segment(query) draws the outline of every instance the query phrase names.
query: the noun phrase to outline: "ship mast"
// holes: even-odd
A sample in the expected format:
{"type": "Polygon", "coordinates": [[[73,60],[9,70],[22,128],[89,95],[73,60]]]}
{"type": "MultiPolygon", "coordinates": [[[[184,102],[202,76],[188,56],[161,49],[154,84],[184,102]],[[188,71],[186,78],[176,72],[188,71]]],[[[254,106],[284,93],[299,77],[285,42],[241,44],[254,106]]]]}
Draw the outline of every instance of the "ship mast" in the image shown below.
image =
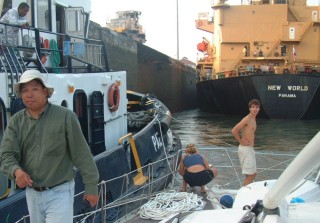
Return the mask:
{"type": "Polygon", "coordinates": [[[177,60],[179,60],[179,2],[178,4],[179,0],[176,0],[176,4],[177,16],[177,60]]]}

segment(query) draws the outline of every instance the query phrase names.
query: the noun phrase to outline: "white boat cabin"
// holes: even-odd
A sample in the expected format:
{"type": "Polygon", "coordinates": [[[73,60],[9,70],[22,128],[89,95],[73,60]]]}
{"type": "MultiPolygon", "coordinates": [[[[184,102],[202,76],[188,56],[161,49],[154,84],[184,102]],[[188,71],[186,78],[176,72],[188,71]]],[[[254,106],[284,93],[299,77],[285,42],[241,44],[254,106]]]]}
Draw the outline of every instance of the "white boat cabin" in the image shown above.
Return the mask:
{"type": "MultiPolygon", "coordinates": [[[[0,143],[9,118],[24,107],[22,101],[13,94],[13,85],[18,82],[21,74],[27,69],[37,69],[43,74],[49,84],[54,87],[55,91],[49,102],[64,106],[72,110],[78,115],[81,127],[93,155],[99,154],[118,145],[118,139],[127,134],[127,119],[126,72],[109,72],[104,44],[99,40],[86,39],[91,7],[90,0],[77,1],[73,0],[26,0],[30,7],[28,17],[30,28],[17,27],[19,31],[16,44],[12,44],[8,41],[0,42],[0,143]]],[[[8,1],[0,1],[2,14],[10,8],[18,7],[21,2],[16,0],[8,1]]],[[[7,186],[0,185],[0,199],[7,196],[6,191],[7,186]]],[[[8,184],[4,177],[0,174],[0,183],[8,184]]],[[[8,24],[0,24],[4,26],[11,26],[8,24]]]]}

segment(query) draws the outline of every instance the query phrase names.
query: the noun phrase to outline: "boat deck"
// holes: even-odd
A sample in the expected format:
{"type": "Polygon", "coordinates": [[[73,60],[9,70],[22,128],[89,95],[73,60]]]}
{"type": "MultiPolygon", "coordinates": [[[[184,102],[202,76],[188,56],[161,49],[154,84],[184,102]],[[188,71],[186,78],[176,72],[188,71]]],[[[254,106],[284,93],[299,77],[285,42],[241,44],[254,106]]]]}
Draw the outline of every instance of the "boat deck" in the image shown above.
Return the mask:
{"type": "MultiPolygon", "coordinates": [[[[213,192],[215,188],[221,188],[225,190],[236,190],[240,188],[243,180],[243,176],[241,173],[241,168],[238,159],[237,149],[230,148],[228,149],[224,148],[210,147],[199,148],[199,152],[205,156],[209,163],[213,164],[214,167],[218,168],[218,177],[208,184],[207,185],[207,193],[200,193],[200,187],[191,188],[187,188],[187,193],[193,193],[201,197],[205,204],[204,206],[199,209],[206,210],[214,209],[215,204],[208,199],[208,197],[213,196],[213,192]]],[[[256,157],[258,169],[258,173],[256,179],[258,181],[272,179],[277,179],[288,165],[294,158],[297,154],[287,153],[274,153],[258,151],[256,153],[256,157]]],[[[118,220],[117,222],[134,223],[152,223],[159,222],[162,220],[142,219],[139,213],[140,209],[126,215],[124,218],[118,220]]],[[[168,190],[174,190],[177,192],[181,191],[182,177],[177,173],[176,173],[173,181],[168,190]]],[[[177,214],[175,217],[167,218],[168,222],[172,222],[175,218],[183,218],[183,216],[189,214],[190,212],[177,214]]]]}
{"type": "MultiPolygon", "coordinates": [[[[145,219],[141,218],[139,214],[139,210],[137,210],[126,217],[126,219],[122,219],[122,220],[118,222],[131,223],[156,223],[161,221],[162,220],[145,219]]],[[[202,199],[205,203],[205,205],[200,209],[204,210],[208,210],[215,209],[211,201],[207,199],[208,192],[206,193],[202,193],[201,194],[199,186],[194,188],[188,188],[187,191],[189,193],[193,193],[197,195],[202,198],[202,199]]],[[[175,218],[182,218],[186,215],[194,211],[190,211],[188,212],[180,213],[170,218],[168,218],[168,222],[172,222],[175,218]]]]}

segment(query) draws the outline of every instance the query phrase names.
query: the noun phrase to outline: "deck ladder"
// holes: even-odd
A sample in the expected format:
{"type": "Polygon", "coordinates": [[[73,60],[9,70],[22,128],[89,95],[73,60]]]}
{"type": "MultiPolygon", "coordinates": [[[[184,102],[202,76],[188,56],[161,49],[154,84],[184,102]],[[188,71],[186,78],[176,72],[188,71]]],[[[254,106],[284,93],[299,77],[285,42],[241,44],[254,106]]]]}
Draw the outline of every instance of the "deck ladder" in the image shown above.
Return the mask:
{"type": "Polygon", "coordinates": [[[0,72],[2,72],[6,74],[7,75],[8,93],[9,96],[14,96],[14,88],[13,90],[14,83],[18,83],[20,75],[21,74],[26,70],[26,67],[18,49],[17,48],[12,46],[2,45],[0,51],[0,72]]]}

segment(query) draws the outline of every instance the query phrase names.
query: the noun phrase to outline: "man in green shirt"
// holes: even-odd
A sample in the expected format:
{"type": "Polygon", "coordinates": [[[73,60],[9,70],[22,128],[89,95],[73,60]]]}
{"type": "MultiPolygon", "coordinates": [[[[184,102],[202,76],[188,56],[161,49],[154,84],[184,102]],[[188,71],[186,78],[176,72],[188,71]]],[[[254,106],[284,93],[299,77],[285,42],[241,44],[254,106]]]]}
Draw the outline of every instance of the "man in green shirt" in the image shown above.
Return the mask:
{"type": "Polygon", "coordinates": [[[73,222],[74,179],[75,174],[74,167],[78,168],[83,179],[85,187],[84,199],[88,201],[92,207],[96,205],[98,201],[98,191],[97,184],[99,179],[99,175],[93,158],[89,148],[83,135],[76,114],[69,109],[49,103],[48,100],[52,95],[55,90],[46,84],[40,72],[36,70],[28,70],[22,74],[20,81],[14,86],[17,97],[21,97],[26,108],[12,116],[5,131],[0,148],[1,166],[1,170],[8,176],[16,181],[17,185],[21,188],[26,188],[26,195],[29,213],[31,222],[40,223],[69,223],[73,222]]]}

